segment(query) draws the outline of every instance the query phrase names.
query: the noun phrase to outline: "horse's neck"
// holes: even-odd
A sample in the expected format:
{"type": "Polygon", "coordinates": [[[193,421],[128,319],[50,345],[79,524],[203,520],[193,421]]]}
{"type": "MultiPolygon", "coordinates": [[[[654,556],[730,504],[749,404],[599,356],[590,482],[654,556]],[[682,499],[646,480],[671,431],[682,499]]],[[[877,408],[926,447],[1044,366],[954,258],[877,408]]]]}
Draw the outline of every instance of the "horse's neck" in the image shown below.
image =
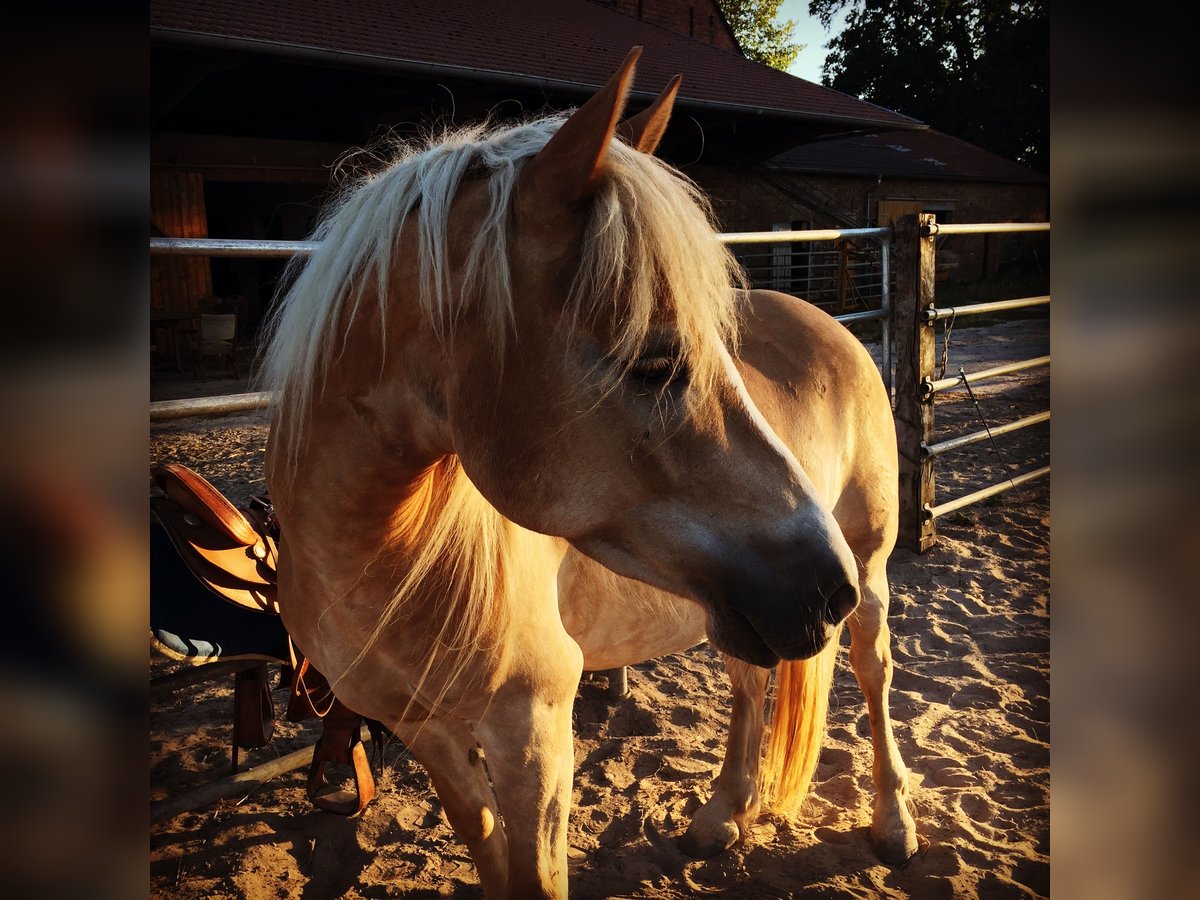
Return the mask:
{"type": "Polygon", "coordinates": [[[342,701],[378,719],[394,717],[412,701],[427,709],[448,708],[467,720],[482,715],[487,695],[479,687],[513,678],[535,655],[516,651],[520,642],[540,641],[558,625],[556,575],[566,543],[525,530],[502,518],[475,490],[453,458],[444,458],[400,479],[394,475],[404,461],[390,461],[364,444],[337,460],[310,460],[313,470],[299,473],[298,487],[313,489],[302,504],[291,504],[292,517],[281,519],[288,556],[288,594],[280,593],[286,626],[321,671],[336,682],[342,701]]]}
{"type": "Polygon", "coordinates": [[[439,391],[432,373],[439,371],[437,359],[427,338],[409,304],[398,304],[393,324],[403,336],[396,342],[384,338],[373,295],[364,298],[364,311],[351,324],[344,344],[355,351],[343,353],[305,410],[285,410],[283,414],[302,417],[299,429],[294,422],[278,422],[280,434],[302,434],[293,447],[270,447],[267,476],[283,522],[294,520],[301,535],[312,536],[308,543],[337,548],[339,557],[354,565],[360,555],[357,545],[370,554],[391,543],[405,524],[415,525],[430,509],[430,489],[435,483],[437,462],[447,455],[450,442],[432,405],[439,391]]]}
{"type": "MultiPolygon", "coordinates": [[[[405,670],[422,665],[412,654],[427,654],[432,646],[505,646],[505,629],[533,634],[558,625],[556,574],[566,543],[521,528],[502,518],[469,481],[452,453],[454,443],[444,402],[453,369],[446,349],[420,314],[413,287],[419,280],[412,253],[401,252],[385,323],[370,289],[363,297],[359,314],[348,324],[342,351],[305,412],[297,446],[269,454],[269,477],[287,547],[290,593],[293,613],[287,627],[309,628],[312,645],[338,630],[357,647],[370,634],[378,645],[364,671],[405,670]],[[389,621],[386,637],[376,626],[389,621]]],[[[494,652],[476,668],[496,676],[505,654],[494,652]]],[[[335,674],[351,660],[343,657],[326,661],[335,674]]],[[[408,225],[401,244],[416,241],[408,225]]]]}
{"type": "MultiPolygon", "coordinates": [[[[455,494],[449,483],[458,468],[451,456],[430,457],[408,442],[397,439],[392,430],[346,408],[333,415],[319,403],[312,413],[311,437],[300,451],[286,481],[285,500],[276,502],[282,526],[291,545],[302,544],[301,554],[307,564],[354,578],[375,560],[386,556],[390,568],[401,578],[407,561],[420,552],[431,528],[445,512],[445,505],[455,494]]],[[[271,480],[284,481],[278,474],[271,480]]]]}

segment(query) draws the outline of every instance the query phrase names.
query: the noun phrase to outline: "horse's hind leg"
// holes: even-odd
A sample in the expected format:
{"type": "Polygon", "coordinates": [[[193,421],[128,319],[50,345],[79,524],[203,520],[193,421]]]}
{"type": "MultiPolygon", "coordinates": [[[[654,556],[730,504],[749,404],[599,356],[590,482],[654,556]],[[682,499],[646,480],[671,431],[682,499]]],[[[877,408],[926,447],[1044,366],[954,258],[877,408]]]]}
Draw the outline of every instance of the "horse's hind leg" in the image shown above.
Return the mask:
{"type": "Polygon", "coordinates": [[[484,894],[488,899],[505,897],[507,878],[507,839],[498,814],[496,799],[474,737],[462,722],[450,719],[432,718],[421,722],[401,724],[396,733],[429,774],[452,828],[467,846],[478,871],[484,894]]]}
{"type": "Polygon", "coordinates": [[[867,703],[873,746],[873,777],[876,793],[871,829],[872,842],[880,859],[890,864],[902,864],[917,851],[916,827],[909,808],[908,775],[894,738],[889,711],[888,694],[892,676],[889,629],[886,620],[889,591],[885,567],[886,555],[878,554],[867,565],[860,579],[862,602],[848,620],[851,633],[850,661],[867,703]]]}
{"type": "Polygon", "coordinates": [[[712,796],[696,813],[688,830],[681,842],[682,851],[694,858],[709,858],[726,850],[746,834],[758,813],[760,804],[759,771],[763,733],[763,710],[769,671],[725,656],[725,664],[731,680],[733,700],[726,754],[721,770],[714,783],[712,796]]]}

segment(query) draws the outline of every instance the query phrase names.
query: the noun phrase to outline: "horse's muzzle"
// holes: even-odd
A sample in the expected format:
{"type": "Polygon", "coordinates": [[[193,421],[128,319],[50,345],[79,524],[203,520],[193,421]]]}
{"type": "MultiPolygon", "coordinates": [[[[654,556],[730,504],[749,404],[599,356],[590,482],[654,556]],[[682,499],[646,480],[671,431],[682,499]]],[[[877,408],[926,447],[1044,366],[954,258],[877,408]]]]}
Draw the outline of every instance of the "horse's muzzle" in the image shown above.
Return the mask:
{"type": "Polygon", "coordinates": [[[836,629],[855,609],[859,601],[859,589],[839,561],[833,558],[817,566],[810,564],[795,576],[769,580],[762,577],[763,566],[739,566],[740,571],[724,573],[722,578],[711,580],[698,592],[709,611],[709,637],[719,650],[760,667],[773,667],[780,659],[797,660],[809,658],[821,652],[836,633],[836,629]]]}

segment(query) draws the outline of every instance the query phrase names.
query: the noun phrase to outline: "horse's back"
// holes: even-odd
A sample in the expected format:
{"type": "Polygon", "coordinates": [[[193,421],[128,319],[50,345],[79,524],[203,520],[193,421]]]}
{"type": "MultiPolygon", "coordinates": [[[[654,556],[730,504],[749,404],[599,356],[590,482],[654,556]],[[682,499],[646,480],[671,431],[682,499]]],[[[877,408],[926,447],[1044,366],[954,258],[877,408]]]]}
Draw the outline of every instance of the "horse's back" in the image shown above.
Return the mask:
{"type": "Polygon", "coordinates": [[[832,402],[837,408],[857,410],[887,407],[888,402],[879,371],[867,350],[846,328],[821,309],[796,297],[773,291],[755,290],[747,292],[746,314],[738,356],[745,376],[747,365],[757,377],[749,390],[756,402],[773,402],[772,389],[782,403],[798,401],[816,402],[820,407],[832,402]]]}
{"type": "Polygon", "coordinates": [[[758,290],[748,292],[738,364],[751,397],[768,422],[824,494],[851,545],[894,541],[897,471],[895,432],[889,399],[878,368],[865,347],[840,323],[812,304],[779,292],[758,290]]]}

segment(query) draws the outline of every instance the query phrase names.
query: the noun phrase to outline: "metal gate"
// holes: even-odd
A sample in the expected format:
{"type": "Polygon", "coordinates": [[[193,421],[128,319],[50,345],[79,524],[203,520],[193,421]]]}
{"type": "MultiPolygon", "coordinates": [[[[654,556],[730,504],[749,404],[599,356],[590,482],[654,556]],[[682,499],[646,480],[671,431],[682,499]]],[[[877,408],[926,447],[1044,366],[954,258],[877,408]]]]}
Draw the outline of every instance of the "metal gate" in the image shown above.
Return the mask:
{"type": "Polygon", "coordinates": [[[945,454],[981,441],[1049,421],[1050,410],[939,442],[934,442],[935,397],[940,393],[969,386],[986,380],[1050,364],[1049,355],[948,378],[934,379],[935,349],[935,328],[937,321],[1049,304],[1049,295],[939,308],[935,301],[937,236],[1050,231],[1050,223],[1010,223],[938,225],[934,214],[903,215],[896,223],[896,291],[895,324],[897,364],[895,413],[900,460],[900,544],[922,552],[935,544],[937,518],[1049,474],[1049,465],[1015,475],[978,491],[936,503],[935,461],[945,454]]]}

